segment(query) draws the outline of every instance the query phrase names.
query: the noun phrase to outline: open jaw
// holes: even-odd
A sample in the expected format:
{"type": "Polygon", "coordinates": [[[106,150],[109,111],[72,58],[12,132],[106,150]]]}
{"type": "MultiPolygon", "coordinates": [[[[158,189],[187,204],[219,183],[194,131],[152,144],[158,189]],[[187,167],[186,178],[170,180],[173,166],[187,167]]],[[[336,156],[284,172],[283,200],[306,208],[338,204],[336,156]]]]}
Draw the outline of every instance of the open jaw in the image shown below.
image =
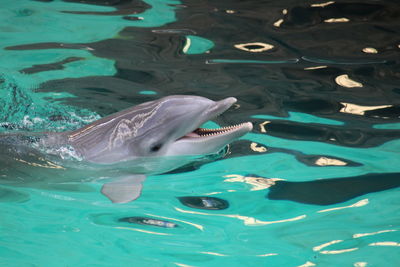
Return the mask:
{"type": "Polygon", "coordinates": [[[178,139],[179,140],[198,140],[196,141],[205,140],[214,137],[233,134],[238,133],[239,136],[241,136],[240,132],[246,133],[252,130],[252,124],[248,122],[241,124],[219,128],[212,129],[202,128],[197,128],[193,131],[188,133],[184,136],[178,139]]]}
{"type": "Polygon", "coordinates": [[[240,137],[248,132],[252,130],[253,125],[249,122],[239,124],[220,128],[209,129],[205,128],[201,128],[200,125],[218,116],[230,108],[237,100],[233,97],[228,97],[228,98],[215,102],[209,109],[204,111],[202,115],[203,119],[200,124],[196,125],[187,133],[178,139],[177,141],[205,141],[213,139],[215,140],[219,139],[232,140],[240,137]]]}

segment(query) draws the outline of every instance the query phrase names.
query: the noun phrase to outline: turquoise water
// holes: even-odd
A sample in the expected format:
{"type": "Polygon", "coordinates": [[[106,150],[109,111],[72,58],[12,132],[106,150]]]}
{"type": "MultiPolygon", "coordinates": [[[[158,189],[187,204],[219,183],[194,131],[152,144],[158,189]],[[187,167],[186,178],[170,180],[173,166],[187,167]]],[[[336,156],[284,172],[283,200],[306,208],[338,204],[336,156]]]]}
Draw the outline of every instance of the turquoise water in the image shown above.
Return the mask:
{"type": "Polygon", "coordinates": [[[103,116],[143,102],[174,94],[196,94],[217,100],[232,95],[238,99],[238,104],[215,121],[222,126],[252,120],[254,130],[230,146],[229,153],[222,158],[196,163],[169,173],[147,177],[141,198],[128,204],[114,205],[100,193],[101,182],[76,182],[76,177],[83,181],[89,174],[64,168],[34,154],[10,154],[9,144],[2,146],[0,154],[0,266],[222,266],[400,266],[400,215],[399,211],[400,159],[399,40],[399,10],[396,1],[337,1],[333,2],[299,1],[142,1],[21,1],[1,0],[0,5],[0,107],[0,132],[62,131],[76,129],[103,116]]]}

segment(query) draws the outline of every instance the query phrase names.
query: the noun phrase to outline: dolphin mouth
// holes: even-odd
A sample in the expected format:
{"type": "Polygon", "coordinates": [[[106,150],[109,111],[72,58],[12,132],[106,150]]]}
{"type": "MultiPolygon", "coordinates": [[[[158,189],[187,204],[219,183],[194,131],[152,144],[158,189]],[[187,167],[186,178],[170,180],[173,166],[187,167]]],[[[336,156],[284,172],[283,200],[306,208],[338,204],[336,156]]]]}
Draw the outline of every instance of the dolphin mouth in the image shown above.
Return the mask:
{"type": "Polygon", "coordinates": [[[252,123],[248,122],[243,123],[224,127],[211,129],[199,127],[200,125],[217,117],[227,110],[235,103],[236,103],[237,99],[233,97],[229,97],[220,101],[218,101],[208,109],[204,111],[205,119],[198,125],[192,130],[187,133],[183,136],[177,139],[177,141],[185,140],[186,141],[204,141],[218,137],[227,136],[232,136],[239,137],[252,130],[253,126],[252,123]]]}
{"type": "Polygon", "coordinates": [[[249,122],[238,124],[236,125],[228,126],[220,128],[208,129],[210,128],[197,128],[193,131],[188,133],[177,140],[188,139],[192,139],[196,138],[200,139],[202,138],[213,137],[230,134],[236,132],[242,131],[246,131],[247,132],[252,130],[252,125],[250,122],[249,122]]]}

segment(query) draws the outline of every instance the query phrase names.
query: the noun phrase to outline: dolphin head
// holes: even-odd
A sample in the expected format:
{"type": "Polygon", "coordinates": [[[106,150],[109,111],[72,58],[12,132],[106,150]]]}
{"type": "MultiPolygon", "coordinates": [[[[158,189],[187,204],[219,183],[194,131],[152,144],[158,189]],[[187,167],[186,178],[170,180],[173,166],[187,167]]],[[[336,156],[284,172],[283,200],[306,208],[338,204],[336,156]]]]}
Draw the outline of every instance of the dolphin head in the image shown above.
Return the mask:
{"type": "Polygon", "coordinates": [[[199,127],[204,123],[218,116],[232,106],[237,101],[233,96],[216,102],[200,96],[192,96],[176,95],[162,98],[158,100],[144,103],[129,109],[113,114],[69,134],[68,140],[81,154],[87,160],[98,163],[111,163],[128,160],[140,157],[154,157],[209,154],[216,153],[229,143],[252,130],[252,124],[248,122],[233,126],[215,129],[204,129],[199,127]]]}

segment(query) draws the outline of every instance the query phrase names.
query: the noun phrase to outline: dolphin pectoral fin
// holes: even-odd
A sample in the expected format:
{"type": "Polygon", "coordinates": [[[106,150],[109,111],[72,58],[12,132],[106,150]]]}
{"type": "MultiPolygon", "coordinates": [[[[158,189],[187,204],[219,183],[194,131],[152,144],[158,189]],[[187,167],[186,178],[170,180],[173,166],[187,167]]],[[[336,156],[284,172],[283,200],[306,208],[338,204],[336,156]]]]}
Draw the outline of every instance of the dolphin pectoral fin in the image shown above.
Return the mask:
{"type": "Polygon", "coordinates": [[[122,177],[117,180],[113,182],[107,183],[102,186],[101,192],[114,203],[126,203],[135,200],[140,196],[142,188],[142,183],[147,176],[139,174],[141,175],[131,175],[122,177]]]}

